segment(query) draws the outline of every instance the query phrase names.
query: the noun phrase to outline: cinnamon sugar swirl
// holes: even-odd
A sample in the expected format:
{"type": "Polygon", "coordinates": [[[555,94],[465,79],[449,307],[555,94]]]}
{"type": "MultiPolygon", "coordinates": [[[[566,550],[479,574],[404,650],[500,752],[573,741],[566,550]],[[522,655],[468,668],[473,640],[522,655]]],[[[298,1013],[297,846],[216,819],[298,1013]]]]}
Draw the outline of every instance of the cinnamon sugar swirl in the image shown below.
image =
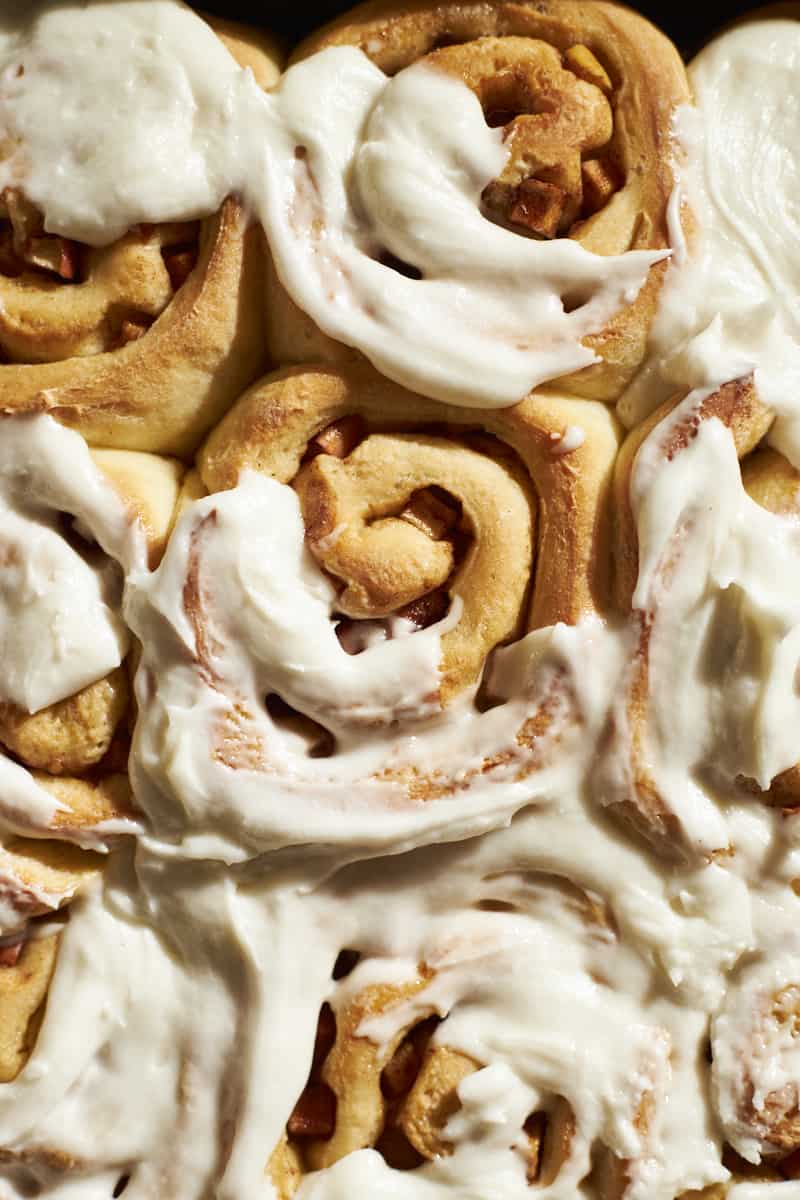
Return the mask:
{"type": "MultiPolygon", "coordinates": [[[[640,365],[666,264],[652,253],[650,269],[616,301],[617,313],[590,303],[595,287],[588,261],[577,258],[577,246],[606,257],[634,251],[663,252],[670,247],[669,202],[674,183],[670,121],[676,107],[690,101],[682,63],[659,32],[634,12],[603,3],[576,4],[554,0],[545,4],[364,4],[312,36],[293,53],[295,63],[336,47],[344,70],[343,47],[356,47],[392,80],[368,126],[354,161],[364,239],[375,242],[375,256],[412,282],[383,273],[386,292],[422,305],[426,290],[413,279],[435,280],[441,289],[452,277],[476,286],[475,272],[490,273],[505,243],[509,286],[514,286],[512,260],[538,253],[542,271],[561,270],[560,301],[577,326],[584,311],[583,365],[564,350],[561,362],[542,351],[539,372],[531,363],[529,385],[560,376],[559,386],[578,395],[614,401],[640,365]],[[474,94],[475,120],[465,104],[455,135],[478,166],[483,121],[500,135],[504,151],[477,186],[476,201],[485,219],[517,235],[516,244],[477,222],[467,231],[463,201],[450,191],[450,145],[436,140],[435,113],[424,108],[423,81],[441,79],[439,103],[451,109],[458,97],[444,82],[454,78],[474,94]],[[442,157],[447,170],[439,188],[420,157],[417,198],[401,181],[412,128],[404,131],[389,96],[398,95],[400,105],[414,103],[412,79],[420,90],[421,136],[431,141],[426,153],[442,157]],[[472,238],[493,247],[490,261],[470,261],[472,238]],[[447,227],[459,229],[460,260],[448,259],[447,227]]],[[[281,246],[277,274],[271,270],[267,312],[272,352],[281,361],[341,360],[349,352],[337,342],[357,347],[389,374],[407,384],[411,379],[387,345],[351,339],[344,321],[330,339],[296,308],[298,270],[287,263],[281,246]]],[[[306,163],[323,205],[318,217],[325,228],[325,177],[316,140],[310,141],[306,163]]],[[[541,312],[516,334],[516,342],[544,340],[547,316],[541,312]]],[[[336,316],[314,308],[317,324],[330,335],[336,316]]],[[[506,369],[521,346],[508,344],[506,369]]],[[[417,354],[425,350],[425,332],[419,332],[417,354]]],[[[442,358],[454,350],[441,346],[442,358]]]]}

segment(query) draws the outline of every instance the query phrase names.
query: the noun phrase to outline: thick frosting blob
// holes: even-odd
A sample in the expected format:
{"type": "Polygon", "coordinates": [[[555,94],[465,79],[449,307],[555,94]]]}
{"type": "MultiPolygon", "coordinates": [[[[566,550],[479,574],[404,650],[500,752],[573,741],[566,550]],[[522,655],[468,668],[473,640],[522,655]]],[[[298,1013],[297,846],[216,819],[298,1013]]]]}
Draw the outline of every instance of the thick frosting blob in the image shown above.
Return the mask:
{"type": "MultiPolygon", "coordinates": [[[[0,417],[0,699],[32,714],[73,694],[119,667],[130,645],[130,635],[121,614],[123,575],[141,566],[146,556],[144,533],[95,463],[83,438],[45,415],[0,417]]],[[[0,751],[0,832],[43,837],[60,805],[19,762],[0,751]]],[[[85,831],[86,845],[98,845],[98,834],[85,831]]]]}
{"type": "Polygon", "coordinates": [[[32,419],[6,418],[0,425],[0,656],[3,662],[0,699],[12,702],[31,714],[71,695],[119,665],[128,648],[129,636],[118,611],[121,597],[118,580],[114,598],[113,563],[131,559],[125,543],[130,532],[126,511],[92,462],[83,438],[45,417],[32,419]],[[90,541],[99,541],[108,558],[98,563],[91,560],[90,541]],[[57,522],[62,513],[73,520],[72,545],[57,522]],[[81,539],[79,529],[91,540],[81,539]]]}
{"type": "Polygon", "coordinates": [[[696,110],[680,109],[676,117],[676,134],[685,156],[674,201],[676,253],[668,271],[650,341],[649,359],[617,409],[627,424],[633,425],[677,389],[719,384],[734,374],[755,370],[761,397],[779,413],[770,440],[796,465],[800,465],[800,437],[795,400],[800,384],[800,328],[796,299],[800,285],[800,207],[796,182],[797,145],[800,140],[800,42],[796,20],[768,19],[743,23],[713,40],[690,65],[689,74],[696,98],[696,110]],[[689,247],[681,248],[676,216],[683,199],[697,216],[689,247]]]}

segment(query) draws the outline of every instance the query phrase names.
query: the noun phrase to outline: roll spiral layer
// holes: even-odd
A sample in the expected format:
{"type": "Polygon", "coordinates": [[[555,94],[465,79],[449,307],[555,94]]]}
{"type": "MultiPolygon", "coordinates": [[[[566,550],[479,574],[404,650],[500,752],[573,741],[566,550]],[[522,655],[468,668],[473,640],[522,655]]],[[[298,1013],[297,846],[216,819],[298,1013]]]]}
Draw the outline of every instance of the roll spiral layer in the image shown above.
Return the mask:
{"type": "Polygon", "coordinates": [[[622,701],[611,719],[608,732],[610,751],[597,791],[602,802],[632,821],[662,853],[722,852],[727,846],[710,804],[731,795],[754,794],[771,804],[791,806],[796,795],[797,777],[791,736],[775,715],[777,704],[788,704],[795,615],[791,595],[773,580],[771,593],[762,586],[770,573],[793,561],[797,553],[798,472],[781,454],[764,443],[776,415],[760,398],[752,374],[669,400],[628,436],[619,454],[615,476],[617,603],[632,615],[632,653],[622,701]],[[705,692],[692,711],[693,736],[685,742],[699,787],[691,804],[678,801],[680,786],[664,756],[672,705],[683,689],[666,662],[669,646],[683,645],[690,689],[695,669],[705,676],[705,692]],[[659,462],[669,483],[669,492],[652,487],[659,462]],[[661,505],[665,531],[654,536],[654,505],[661,505]],[[701,807],[706,809],[708,842],[703,846],[701,807]],[[768,688],[758,685],[761,677],[771,680],[768,688]]]}
{"type": "MultiPolygon", "coordinates": [[[[27,198],[22,184],[4,188],[0,209],[0,412],[46,412],[79,431],[93,445],[176,454],[190,451],[264,365],[264,351],[257,304],[263,287],[260,236],[237,197],[230,195],[217,213],[202,221],[138,226],[107,246],[91,246],[45,231],[43,215],[27,198]]],[[[251,67],[262,86],[273,83],[279,73],[279,51],[267,40],[230,21],[219,27],[221,40],[239,62],[251,67]]]]}

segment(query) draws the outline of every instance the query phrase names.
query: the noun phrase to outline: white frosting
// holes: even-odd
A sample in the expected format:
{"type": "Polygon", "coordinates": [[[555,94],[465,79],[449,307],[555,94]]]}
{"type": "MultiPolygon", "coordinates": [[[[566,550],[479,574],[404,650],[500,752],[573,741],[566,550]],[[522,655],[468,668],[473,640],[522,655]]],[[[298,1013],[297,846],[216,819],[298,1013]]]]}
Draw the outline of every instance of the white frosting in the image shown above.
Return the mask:
{"type": "Polygon", "coordinates": [[[508,151],[486,123],[478,100],[464,84],[424,66],[412,67],[390,80],[355,47],[332,48],[290,69],[271,96],[264,94],[190,11],[166,0],[24,9],[6,0],[0,47],[0,121],[20,146],[0,167],[0,184],[20,183],[45,214],[47,229],[94,244],[110,242],[133,224],[207,215],[232,191],[243,195],[266,229],[282,281],[294,300],[330,335],[363,351],[386,375],[426,395],[471,407],[508,406],[541,383],[593,363],[581,339],[601,329],[622,306],[635,300],[651,266],[666,253],[637,251],[614,257],[593,255],[567,237],[543,243],[498,227],[480,213],[480,192],[503,169],[508,151]],[[424,278],[411,280],[378,260],[387,251],[416,268],[424,278]],[[564,301],[577,295],[582,302],[565,312],[564,301]]]}
{"type": "MultiPolygon", "coordinates": [[[[608,1152],[628,1162],[625,1200],[666,1200],[729,1178],[720,1158],[723,1135],[755,1162],[770,1150],[764,1117],[779,1094],[789,1112],[800,1069],[790,1001],[798,979],[800,818],[766,806],[738,784],[742,774],[764,785],[795,760],[800,650],[798,527],[746,498],[730,433],[713,419],[665,463],[663,427],[644,444],[634,466],[631,496],[641,559],[631,617],[537,630],[493,654],[486,673],[496,705],[482,711],[470,693],[443,710],[438,694],[444,634],[460,618],[457,595],[444,622],[423,631],[373,623],[349,655],[336,637],[335,591],[306,551],[296,493],[258,474],[186,508],[156,573],[113,539],[124,535],[74,439],[40,417],[19,427],[22,460],[54,489],[41,493],[0,468],[10,512],[54,533],[47,512],[65,506],[126,569],[125,619],[143,644],[131,779],[148,828],[73,905],[37,1047],[18,1080],[0,1088],[0,1145],[21,1157],[0,1166],[0,1199],[108,1200],[124,1176],[128,1200],[243,1200],[271,1194],[264,1166],[306,1081],[322,1001],[338,1012],[371,983],[407,983],[426,964],[427,986],[358,1026],[380,1057],[406,1025],[434,1011],[444,1018],[433,1041],[468,1054],[483,1066],[459,1085],[460,1106],[444,1131],[455,1151],[411,1172],[392,1171],[374,1149],[362,1149],[302,1181],[297,1200],[529,1199],[523,1120],[563,1096],[577,1116],[569,1157],[542,1200],[588,1199],[591,1161],[608,1152]],[[642,627],[649,628],[651,666],[642,754],[677,833],[655,851],[619,813],[635,797],[624,703],[642,627]],[[265,702],[276,695],[323,728],[333,752],[321,755],[316,735],[265,702]],[[552,732],[529,748],[516,741],[526,719],[550,711],[552,732]],[[362,953],[354,973],[334,983],[332,967],[345,946],[362,953]],[[786,992],[784,1021],[769,1019],[774,992],[786,992]],[[408,787],[409,777],[438,784],[426,798],[408,787]]],[[[55,7],[37,26],[40,44],[6,33],[5,60],[31,53],[22,78],[8,72],[0,107],[25,137],[35,197],[61,230],[100,241],[132,220],[164,218],[167,201],[195,213],[214,206],[234,181],[267,216],[279,265],[309,308],[340,287],[319,323],[429,394],[507,402],[474,367],[483,338],[465,335],[477,297],[532,317],[550,270],[595,280],[584,256],[514,239],[514,268],[499,297],[489,269],[507,261],[507,232],[474,225],[479,187],[502,165],[501,151],[464,89],[425,70],[408,70],[388,84],[355,51],[334,51],[293,70],[270,99],[218,53],[193,17],[169,4],[55,7]],[[465,277],[450,278],[453,245],[428,202],[441,177],[406,178],[427,148],[449,165],[463,135],[470,151],[449,174],[448,217],[458,211],[465,277]],[[103,139],[110,60],[120,93],[152,89],[142,106],[107,105],[117,124],[115,145],[103,139]],[[376,241],[424,270],[413,282],[374,263],[376,241]],[[468,280],[458,334],[434,314],[468,280]],[[326,244],[297,252],[320,202],[325,213],[326,244]],[[373,223],[363,243],[350,227],[355,190],[373,223]],[[367,295],[381,302],[380,338],[359,306],[367,295]],[[77,36],[51,55],[55,31],[88,32],[88,53],[77,36]],[[162,107],[171,137],[146,150],[162,107]],[[49,156],[53,179],[70,175],[62,189],[30,165],[49,156]],[[426,336],[396,367],[417,320],[426,336]],[[95,182],[107,172],[132,186],[104,192],[95,182]],[[385,186],[405,204],[390,222],[385,186]],[[183,193],[175,161],[194,164],[183,193]],[[443,329],[451,352],[432,370],[443,329]]],[[[780,24],[780,35],[754,33],[752,55],[736,32],[726,60],[711,46],[695,72],[705,120],[724,153],[714,205],[701,191],[706,151],[699,143],[685,174],[706,225],[701,255],[680,243],[648,370],[626,400],[629,417],[677,381],[691,392],[671,421],[695,414],[709,386],[752,369],[791,430],[793,314],[754,321],[795,279],[777,208],[774,244],[730,233],[728,291],[744,282],[734,308],[718,279],[723,208],[749,229],[760,198],[734,171],[723,129],[741,95],[772,103],[771,65],[797,52],[797,26],[780,24]],[[730,84],[725,61],[745,74],[730,84]]],[[[27,773],[0,758],[4,826],[16,831],[48,814],[27,773]]],[[[594,297],[599,306],[637,286],[647,263],[624,257],[594,297]]],[[[798,1186],[737,1184],[731,1200],[793,1200],[798,1186]]],[[[584,430],[570,425],[550,449],[567,457],[583,443],[584,430]]],[[[509,389],[523,368],[499,343],[509,389]]],[[[52,647],[39,684],[58,688],[52,647]]],[[[736,121],[741,159],[756,140],[736,121]]],[[[25,620],[15,583],[7,611],[25,620]]],[[[105,615],[88,574],[79,585],[105,615]]],[[[790,116],[774,125],[782,145],[790,116]]]]}
{"type": "Polygon", "coordinates": [[[123,505],[93,463],[83,438],[45,417],[3,419],[0,429],[0,698],[32,713],[68,697],[120,665],[129,645],[129,636],[119,614],[120,580],[107,558],[98,562],[87,542],[83,553],[66,539],[58,521],[61,514],[90,537],[117,563],[130,559],[130,525],[123,505]]]}
{"type": "Polygon", "coordinates": [[[3,0],[0,39],[0,124],[19,145],[17,154],[1,164],[2,185],[23,183],[26,193],[45,213],[48,230],[95,245],[109,244],[138,222],[184,220],[210,214],[239,179],[230,179],[232,153],[237,142],[238,111],[259,94],[251,73],[240,70],[215,34],[184,5],[168,0],[132,0],[123,4],[79,2],[53,6],[42,0],[24,4],[3,0]]]}
{"type": "Polygon", "coordinates": [[[570,454],[584,444],[586,437],[584,430],[578,426],[568,426],[560,437],[561,438],[553,437],[552,453],[557,456],[570,454]]]}
{"type": "MultiPolygon", "coordinates": [[[[146,554],[142,528],[131,520],[123,502],[92,461],[86,442],[45,415],[0,417],[0,699],[32,713],[70,696],[104,676],[120,664],[129,647],[130,635],[120,613],[123,572],[142,565],[146,554]],[[67,537],[67,527],[82,531],[73,541],[67,537]]],[[[63,807],[23,767],[0,751],[0,833],[24,836],[49,836],[52,820],[63,807]]],[[[136,830],[132,822],[82,829],[66,825],[59,836],[90,849],[105,850],[109,835],[136,830]]],[[[0,921],[0,929],[19,922],[20,911],[12,906],[0,921]]],[[[19,880],[11,879],[11,892],[19,892],[19,880]]]]}
{"type": "Polygon", "coordinates": [[[796,299],[800,283],[800,211],[796,183],[796,150],[800,136],[800,113],[793,99],[800,85],[800,38],[796,21],[773,19],[743,24],[713,40],[692,63],[689,71],[698,109],[680,109],[675,130],[685,158],[674,199],[688,201],[697,221],[690,254],[678,255],[669,269],[651,336],[649,359],[617,409],[627,425],[638,422],[661,401],[681,389],[717,384],[755,368],[760,395],[779,413],[770,440],[796,464],[800,466],[800,438],[794,397],[800,388],[800,330],[796,299]]]}
{"type": "MultiPolygon", "coordinates": [[[[637,523],[640,567],[633,603],[634,612],[649,629],[649,685],[642,757],[686,840],[709,851],[726,847],[728,835],[717,805],[736,793],[742,776],[767,789],[772,779],[798,761],[793,729],[798,718],[797,672],[800,661],[800,613],[797,584],[800,573],[800,526],[795,519],[771,514],[751,500],[744,490],[731,433],[716,419],[704,421],[694,439],[668,462],[664,448],[677,425],[685,426],[709,392],[698,388],[661,423],[639,451],[631,480],[631,498],[637,523]]],[[[615,714],[619,733],[597,788],[603,803],[612,803],[628,797],[628,780],[619,774],[618,754],[630,745],[623,692],[615,714]]]]}
{"type": "MultiPolygon", "coordinates": [[[[141,713],[134,745],[133,771],[137,797],[162,837],[180,838],[184,853],[235,858],[259,850],[309,841],[387,848],[467,833],[507,821],[512,813],[576,769],[568,747],[578,734],[566,727],[558,768],[523,780],[515,778],[531,754],[515,744],[516,731],[544,699],[556,676],[569,674],[558,713],[565,719],[577,711],[591,728],[603,711],[573,665],[598,639],[600,628],[542,630],[500,655],[492,689],[512,698],[509,703],[476,715],[470,697],[444,715],[438,695],[442,635],[458,617],[460,602],[456,596],[445,621],[408,636],[376,641],[356,657],[346,653],[336,637],[333,620],[335,592],[305,547],[298,501],[293,489],[254,473],[245,473],[238,487],[193,504],[180,520],[158,572],[134,579],[127,600],[127,617],[144,647],[137,688],[141,713]],[[334,735],[333,756],[310,757],[308,740],[273,720],[263,701],[274,693],[334,735]],[[436,804],[413,798],[401,773],[409,770],[451,787],[453,795],[436,804]],[[200,601],[196,621],[187,610],[184,584],[189,575],[200,601]],[[512,756],[487,775],[477,770],[486,757],[507,750],[512,756]]],[[[597,652],[613,674],[613,644],[597,652]]]]}
{"type": "Polygon", "coordinates": [[[275,96],[286,140],[280,170],[272,174],[262,215],[280,277],[293,299],[331,336],[362,351],[386,375],[416,391],[449,402],[484,408],[512,404],[535,386],[596,361],[579,339],[602,328],[619,308],[635,299],[651,265],[665,254],[633,251],[617,257],[594,256],[566,237],[549,242],[523,238],[490,222],[480,211],[480,193],[502,170],[508,154],[498,132],[487,127],[478,98],[461,83],[420,63],[389,79],[353,47],[330,48],[288,70],[275,96]],[[387,268],[379,260],[386,251],[422,274],[416,280],[387,268]],[[562,302],[570,294],[587,298],[569,312],[562,302]],[[297,146],[306,152],[294,161],[297,146]]]}

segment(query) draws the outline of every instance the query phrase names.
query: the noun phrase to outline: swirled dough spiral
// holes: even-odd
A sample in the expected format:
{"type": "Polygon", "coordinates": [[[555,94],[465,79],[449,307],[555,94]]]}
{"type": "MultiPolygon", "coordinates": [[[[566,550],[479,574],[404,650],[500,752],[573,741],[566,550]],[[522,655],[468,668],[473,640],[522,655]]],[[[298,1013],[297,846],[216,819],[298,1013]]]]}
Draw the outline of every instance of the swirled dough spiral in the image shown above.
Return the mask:
{"type": "MultiPolygon", "coordinates": [[[[525,237],[568,238],[599,255],[616,255],[632,249],[660,250],[669,246],[668,207],[673,184],[670,120],[674,108],[690,100],[681,62],[661,34],[634,12],[607,4],[551,0],[545,4],[406,4],[368,3],[350,11],[308,39],[294,53],[292,62],[300,62],[330,46],[356,46],[390,77],[418,62],[459,79],[475,92],[490,125],[502,127],[509,158],[500,175],[484,190],[483,205],[490,217],[525,237]]],[[[634,300],[582,341],[600,361],[559,380],[559,386],[578,395],[614,401],[642,361],[664,271],[663,264],[651,268],[647,282],[634,300]]],[[[353,353],[322,334],[283,291],[273,268],[269,271],[267,312],[270,349],[277,362],[344,360],[353,353]]],[[[395,257],[406,258],[399,246],[405,236],[410,248],[414,232],[404,235],[399,199],[376,206],[396,242],[395,257]]],[[[426,204],[437,205],[437,196],[426,194],[426,204]]],[[[410,256],[411,266],[426,267],[410,256]]]]}

